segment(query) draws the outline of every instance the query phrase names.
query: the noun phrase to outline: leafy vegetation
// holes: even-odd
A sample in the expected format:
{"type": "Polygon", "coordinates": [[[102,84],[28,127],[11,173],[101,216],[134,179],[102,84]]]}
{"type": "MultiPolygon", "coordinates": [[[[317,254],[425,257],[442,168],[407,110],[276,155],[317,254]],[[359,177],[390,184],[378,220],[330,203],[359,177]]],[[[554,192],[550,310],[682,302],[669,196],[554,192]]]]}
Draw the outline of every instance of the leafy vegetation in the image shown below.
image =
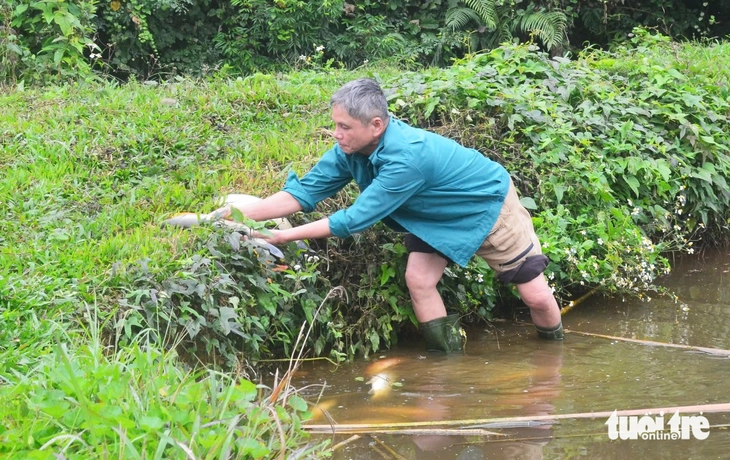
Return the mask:
{"type": "Polygon", "coordinates": [[[84,333],[85,345],[69,348],[70,337],[57,325],[56,343],[50,353],[42,356],[33,367],[23,374],[4,375],[0,453],[4,458],[27,459],[123,457],[128,458],[282,458],[315,458],[324,451],[327,441],[310,442],[300,428],[303,420],[309,417],[307,402],[288,388],[262,400],[261,394],[270,389],[239,378],[235,375],[208,370],[190,371],[181,367],[175,353],[154,347],[141,347],[137,344],[115,349],[105,347],[92,317],[84,333]]]}
{"type": "MultiPolygon", "coordinates": [[[[726,244],[728,225],[729,111],[727,43],[679,44],[643,30],[635,30],[632,43],[612,51],[589,51],[574,61],[550,56],[529,45],[510,45],[462,59],[449,68],[413,71],[369,64],[354,71],[337,70],[323,63],[283,74],[228,78],[226,69],[205,81],[177,77],[161,83],[80,82],[41,87],[14,86],[0,92],[0,163],[4,172],[0,183],[0,337],[0,454],[11,458],[48,457],[85,458],[106,455],[164,458],[192,451],[195,456],[273,457],[286,450],[289,459],[319,451],[297,429],[308,416],[305,403],[289,392],[252,384],[261,366],[303,351],[336,361],[386,348],[410,332],[415,321],[402,277],[406,254],[399,235],[381,226],[344,240],[309,241],[310,250],[286,246],[284,262],[233,232],[209,226],[183,230],[158,225],[176,212],[214,210],[219,196],[237,191],[264,196],[280,188],[290,168],[303,174],[330,145],[328,98],[342,83],[358,76],[371,76],[384,84],[396,115],[475,147],[510,168],[551,260],[548,273],[562,303],[587,290],[648,298],[658,277],[668,270],[670,251],[692,251],[694,244],[726,244]]],[[[485,265],[474,261],[468,268],[449,267],[441,285],[447,305],[471,322],[491,317],[493,308],[513,302],[513,291],[497,286],[485,265]]],[[[350,203],[356,191],[347,189],[312,214],[293,216],[294,223],[304,223],[350,203]]]]}
{"type": "Polygon", "coordinates": [[[256,0],[112,0],[104,3],[87,0],[10,0],[0,5],[0,81],[30,83],[59,81],[100,75],[104,78],[163,80],[175,75],[202,76],[225,68],[229,75],[248,75],[260,71],[280,71],[305,63],[309,57],[319,55],[333,67],[357,68],[365,63],[390,59],[402,66],[447,65],[468,54],[495,48],[505,42],[535,43],[556,56],[565,56],[589,47],[606,48],[626,40],[634,26],[653,27],[671,38],[717,38],[730,34],[729,5],[723,2],[704,2],[643,0],[629,4],[622,0],[432,0],[348,1],[256,0]]]}
{"type": "Polygon", "coordinates": [[[29,83],[42,82],[56,82],[88,76],[92,71],[87,55],[96,53],[99,49],[93,38],[95,28],[93,23],[96,11],[95,2],[84,0],[68,2],[61,0],[43,0],[39,1],[17,0],[9,0],[0,5],[0,81],[13,83],[19,80],[29,83]]]}
{"type": "Polygon", "coordinates": [[[514,0],[507,2],[500,0],[465,0],[463,6],[456,4],[447,11],[445,25],[456,30],[476,30],[471,35],[469,42],[469,49],[476,51],[492,49],[504,42],[510,42],[517,33],[535,36],[549,50],[557,48],[563,49],[567,43],[566,29],[567,25],[567,17],[560,11],[546,12],[531,4],[525,9],[516,9],[518,2],[514,0]],[[471,22],[475,23],[476,27],[467,27],[471,22]]]}

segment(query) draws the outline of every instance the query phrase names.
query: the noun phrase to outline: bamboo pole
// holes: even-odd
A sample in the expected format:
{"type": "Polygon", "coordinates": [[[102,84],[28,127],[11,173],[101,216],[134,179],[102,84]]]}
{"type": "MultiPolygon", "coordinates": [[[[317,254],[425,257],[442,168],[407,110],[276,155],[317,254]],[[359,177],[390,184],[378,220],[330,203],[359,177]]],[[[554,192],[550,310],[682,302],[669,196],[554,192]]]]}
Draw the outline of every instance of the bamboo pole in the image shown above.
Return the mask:
{"type": "Polygon", "coordinates": [[[570,330],[565,329],[565,333],[572,333],[587,336],[604,338],[606,339],[622,341],[652,346],[659,346],[671,348],[676,348],[707,353],[718,356],[722,356],[726,357],[730,356],[730,350],[686,345],[652,341],[639,339],[635,339],[601,334],[578,331],[570,330]]]}
{"type": "Polygon", "coordinates": [[[443,421],[423,421],[370,424],[303,425],[304,430],[314,433],[328,433],[332,434],[340,433],[365,432],[377,430],[386,431],[396,429],[403,429],[429,427],[437,427],[441,429],[445,427],[468,427],[475,428],[494,423],[540,421],[553,421],[575,419],[586,419],[607,418],[614,414],[620,416],[641,415],[665,413],[697,413],[730,412],[730,403],[695,405],[608,411],[545,415],[474,419],[443,421]]]}
{"type": "Polygon", "coordinates": [[[597,292],[599,288],[595,288],[590,291],[577,299],[569,302],[567,306],[564,307],[560,310],[561,316],[566,314],[575,307],[597,292]]]}
{"type": "MultiPolygon", "coordinates": [[[[368,428],[363,430],[353,429],[347,429],[346,434],[373,435],[395,435],[418,436],[432,435],[441,436],[509,436],[506,434],[479,428],[415,428],[393,429],[372,429],[368,428]]],[[[313,433],[321,433],[318,431],[310,431],[313,433]]],[[[341,432],[337,429],[336,433],[341,432]]],[[[343,425],[334,425],[336,427],[343,425]]],[[[329,435],[333,432],[327,432],[329,435]]]]}

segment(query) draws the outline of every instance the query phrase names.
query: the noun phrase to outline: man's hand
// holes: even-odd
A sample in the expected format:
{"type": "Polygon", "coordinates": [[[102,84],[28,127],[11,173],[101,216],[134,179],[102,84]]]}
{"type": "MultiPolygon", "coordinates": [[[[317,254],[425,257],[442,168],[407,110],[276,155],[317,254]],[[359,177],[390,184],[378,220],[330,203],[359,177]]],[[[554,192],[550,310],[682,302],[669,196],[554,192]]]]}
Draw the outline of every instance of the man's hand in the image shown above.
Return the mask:
{"type": "Polygon", "coordinates": [[[288,237],[287,230],[267,230],[261,231],[252,231],[251,236],[265,241],[275,246],[284,244],[293,240],[288,237]]]}
{"type": "Polygon", "coordinates": [[[270,230],[266,229],[252,232],[252,236],[263,240],[271,244],[276,245],[284,244],[292,241],[312,239],[327,238],[332,236],[329,227],[329,220],[326,218],[300,226],[281,230],[270,230]]]}
{"type": "Polygon", "coordinates": [[[238,217],[247,218],[259,222],[277,218],[285,217],[302,210],[302,207],[296,199],[287,192],[282,191],[275,194],[262,200],[229,201],[225,206],[219,208],[205,216],[209,220],[227,219],[228,220],[238,220],[237,215],[239,211],[243,215],[238,217]]]}

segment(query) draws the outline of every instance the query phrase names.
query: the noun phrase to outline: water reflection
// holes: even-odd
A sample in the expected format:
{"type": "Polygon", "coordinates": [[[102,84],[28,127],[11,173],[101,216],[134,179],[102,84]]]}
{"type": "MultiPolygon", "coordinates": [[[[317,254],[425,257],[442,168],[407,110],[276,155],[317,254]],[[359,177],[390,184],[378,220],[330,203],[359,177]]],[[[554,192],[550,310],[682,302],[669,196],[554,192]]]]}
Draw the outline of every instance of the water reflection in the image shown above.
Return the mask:
{"type": "MultiPolygon", "coordinates": [[[[609,441],[604,419],[561,419],[559,423],[536,424],[526,422],[552,415],[694,405],[730,402],[726,381],[730,381],[730,360],[688,351],[571,334],[564,343],[537,341],[531,327],[509,322],[471,331],[464,355],[425,354],[421,343],[404,344],[377,359],[346,364],[335,369],[329,365],[306,363],[293,382],[298,389],[310,384],[325,384],[312,424],[368,424],[368,433],[402,424],[425,430],[418,435],[361,434],[360,438],[337,449],[334,459],[529,459],[597,458],[608,459],[639,458],[726,458],[730,447],[729,431],[713,427],[708,440],[666,441],[609,441]],[[447,435],[438,429],[477,428],[498,432],[504,436],[447,435]],[[433,426],[428,423],[442,421],[459,423],[433,426]],[[509,423],[494,423],[495,418],[509,418],[509,423]]],[[[730,349],[730,256],[721,253],[677,262],[673,274],[662,281],[678,295],[680,302],[659,298],[646,302],[593,298],[572,311],[564,318],[567,329],[626,337],[697,346],[730,349]]],[[[714,426],[730,422],[726,414],[705,414],[714,426]]],[[[334,443],[350,440],[350,434],[333,436],[334,443]]],[[[313,387],[308,399],[316,401],[321,389],[313,387]]]]}

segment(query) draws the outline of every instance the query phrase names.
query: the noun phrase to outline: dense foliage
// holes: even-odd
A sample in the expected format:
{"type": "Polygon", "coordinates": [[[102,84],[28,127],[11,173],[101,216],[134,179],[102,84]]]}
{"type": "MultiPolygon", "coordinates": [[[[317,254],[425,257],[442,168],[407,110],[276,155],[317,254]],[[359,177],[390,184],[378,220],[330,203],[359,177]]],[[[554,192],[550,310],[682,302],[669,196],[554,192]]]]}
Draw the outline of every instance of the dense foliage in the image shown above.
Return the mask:
{"type": "Polygon", "coordinates": [[[294,64],[303,67],[324,63],[353,69],[369,61],[392,59],[398,63],[446,65],[468,53],[491,49],[509,40],[533,41],[555,56],[593,46],[605,47],[624,40],[635,26],[654,27],[665,35],[676,38],[703,38],[724,37],[730,30],[728,2],[712,2],[643,0],[629,3],[620,0],[393,0],[385,2],[371,0],[310,2],[299,0],[114,0],[103,2],[92,0],[9,0],[0,5],[0,81],[11,82],[58,81],[98,74],[121,78],[164,79],[174,75],[202,75],[221,68],[237,74],[286,69],[294,64]]]}

